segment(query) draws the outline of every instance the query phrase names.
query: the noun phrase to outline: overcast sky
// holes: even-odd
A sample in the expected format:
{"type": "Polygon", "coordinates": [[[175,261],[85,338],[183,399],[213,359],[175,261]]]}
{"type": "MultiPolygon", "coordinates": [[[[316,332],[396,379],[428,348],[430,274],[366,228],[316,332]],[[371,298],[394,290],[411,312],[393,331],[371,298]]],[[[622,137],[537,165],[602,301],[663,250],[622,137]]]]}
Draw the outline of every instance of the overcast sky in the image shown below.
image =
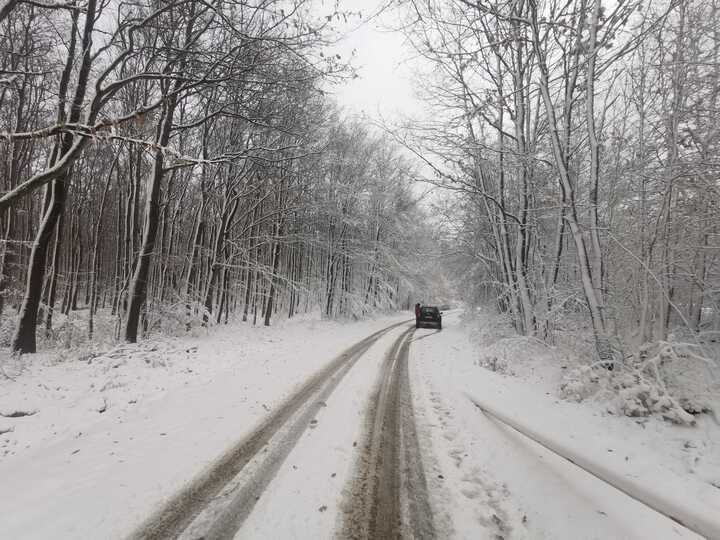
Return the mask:
{"type": "Polygon", "coordinates": [[[359,77],[343,86],[334,88],[338,102],[349,111],[364,112],[373,117],[380,115],[389,120],[398,118],[398,114],[406,116],[415,116],[422,108],[420,102],[414,97],[411,66],[413,53],[401,33],[388,30],[397,20],[397,14],[391,9],[369,21],[366,20],[388,0],[341,0],[341,10],[362,11],[364,24],[356,16],[347,25],[339,27],[345,36],[338,45],[338,51],[345,59],[355,50],[353,65],[357,67],[359,77]]]}

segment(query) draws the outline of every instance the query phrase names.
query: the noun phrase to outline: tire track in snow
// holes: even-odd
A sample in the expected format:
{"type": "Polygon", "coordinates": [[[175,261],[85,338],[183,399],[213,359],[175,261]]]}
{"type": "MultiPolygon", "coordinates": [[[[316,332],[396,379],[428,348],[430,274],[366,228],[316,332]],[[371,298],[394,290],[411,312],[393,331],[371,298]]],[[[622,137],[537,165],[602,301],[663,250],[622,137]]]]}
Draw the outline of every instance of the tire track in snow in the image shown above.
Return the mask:
{"type": "Polygon", "coordinates": [[[133,540],[155,540],[177,538],[205,511],[214,514],[215,520],[210,525],[209,531],[193,536],[205,538],[232,538],[277,470],[307,427],[311,418],[324,405],[324,401],[348,371],[371,346],[388,332],[408,322],[404,321],[387,327],[363,339],[342,353],[309,379],[254,430],[225,452],[214,464],[181,490],[145,521],[129,538],[133,540]],[[262,453],[263,460],[244,485],[231,487],[232,500],[230,504],[225,503],[220,511],[212,512],[212,506],[216,498],[251,461],[262,453]]]}
{"type": "Polygon", "coordinates": [[[408,367],[409,347],[414,328],[410,328],[397,339],[384,360],[376,390],[366,416],[366,433],[363,449],[345,506],[345,518],[340,537],[353,539],[434,538],[435,534],[412,405],[408,367]]]}
{"type": "Polygon", "coordinates": [[[409,350],[411,339],[402,344],[400,363],[400,390],[402,423],[403,465],[404,492],[407,498],[408,514],[414,538],[424,538],[428,539],[436,537],[432,510],[430,505],[426,478],[422,460],[422,455],[413,405],[413,396],[411,390],[409,367],[409,350]]]}

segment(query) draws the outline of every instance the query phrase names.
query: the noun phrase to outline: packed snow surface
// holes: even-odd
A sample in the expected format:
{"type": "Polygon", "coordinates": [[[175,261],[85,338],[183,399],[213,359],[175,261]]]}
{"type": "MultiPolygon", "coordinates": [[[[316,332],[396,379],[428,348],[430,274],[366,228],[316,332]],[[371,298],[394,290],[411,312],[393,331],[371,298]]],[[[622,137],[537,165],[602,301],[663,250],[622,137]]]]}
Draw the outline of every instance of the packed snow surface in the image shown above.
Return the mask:
{"type": "MultiPolygon", "coordinates": [[[[405,313],[369,321],[343,324],[306,318],[269,328],[238,324],[211,330],[205,335],[176,339],[156,339],[133,346],[120,346],[97,356],[77,357],[45,353],[4,364],[7,377],[0,379],[0,535],[4,538],[122,538],[131,532],[161,504],[251,430],[303,382],[347,348],[377,330],[410,318],[405,313]]],[[[654,417],[636,419],[618,416],[602,401],[570,402],[557,397],[564,364],[548,348],[535,344],[508,347],[501,370],[486,361],[490,338],[478,330],[477,321],[453,312],[444,315],[443,330],[416,329],[410,348],[411,391],[437,533],[442,538],[494,539],[697,538],[694,534],[483,413],[473,402],[485,403],[561,445],[651,491],[683,501],[695,501],[697,511],[720,517],[720,429],[710,416],[699,416],[696,427],[680,427],[654,417]]],[[[362,431],[362,421],[386,351],[406,328],[404,324],[379,339],[343,377],[284,460],[238,532],[236,538],[329,538],[337,530],[362,431]]]]}

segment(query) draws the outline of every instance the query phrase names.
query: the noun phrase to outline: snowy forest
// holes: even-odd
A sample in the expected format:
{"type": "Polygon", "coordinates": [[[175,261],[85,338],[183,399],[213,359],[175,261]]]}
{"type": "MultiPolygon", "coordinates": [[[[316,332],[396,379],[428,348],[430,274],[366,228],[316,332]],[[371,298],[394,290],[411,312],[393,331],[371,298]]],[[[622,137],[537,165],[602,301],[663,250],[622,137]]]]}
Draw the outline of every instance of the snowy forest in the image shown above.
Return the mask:
{"type": "Polygon", "coordinates": [[[0,312],[3,342],[19,353],[35,352],[38,343],[68,331],[91,338],[99,331],[130,342],[168,326],[187,328],[240,318],[257,323],[318,309],[328,318],[408,307],[450,268],[459,300],[496,306],[520,333],[554,343],[561,328],[591,331],[596,357],[603,363],[621,360],[632,346],[665,340],[675,330],[712,337],[720,331],[719,217],[720,5],[715,0],[623,1],[605,5],[594,0],[536,1],[405,0],[386,4],[417,55],[417,91],[427,108],[426,116],[383,129],[343,114],[327,90],[353,76],[352,60],[329,52],[337,22],[363,15],[299,0],[130,2],[5,0],[0,9],[0,112],[2,252],[0,258],[0,312]],[[424,203],[419,181],[442,188],[424,203]]]}
{"type": "Polygon", "coordinates": [[[164,326],[188,327],[240,317],[268,325],[272,319],[319,308],[327,316],[361,316],[368,311],[408,305],[411,285],[419,280],[417,256],[426,235],[417,235],[418,208],[411,187],[413,166],[386,137],[368,130],[359,120],[344,119],[323,88],[353,74],[343,58],[322,52],[333,34],[333,21],[354,15],[335,10],[316,17],[305,2],[266,1],[258,2],[119,2],[92,0],[53,4],[19,1],[4,2],[0,11],[0,111],[2,245],[0,295],[3,337],[16,352],[35,352],[38,339],[52,340],[69,332],[92,337],[97,330],[131,342],[164,326]]]}
{"type": "Polygon", "coordinates": [[[0,536],[17,539],[84,538],[533,539],[720,539],[720,0],[0,0],[0,536]]]}
{"type": "Polygon", "coordinates": [[[554,343],[558,334],[590,328],[599,362],[622,361],[646,343],[667,342],[674,331],[697,354],[702,343],[714,342],[720,332],[720,159],[720,3],[713,0],[681,0],[666,2],[565,0],[561,1],[425,1],[407,3],[403,31],[428,66],[421,91],[434,119],[408,131],[407,145],[435,171],[433,182],[457,194],[448,207],[457,246],[454,262],[477,303],[494,303],[509,316],[518,332],[554,343]]]}

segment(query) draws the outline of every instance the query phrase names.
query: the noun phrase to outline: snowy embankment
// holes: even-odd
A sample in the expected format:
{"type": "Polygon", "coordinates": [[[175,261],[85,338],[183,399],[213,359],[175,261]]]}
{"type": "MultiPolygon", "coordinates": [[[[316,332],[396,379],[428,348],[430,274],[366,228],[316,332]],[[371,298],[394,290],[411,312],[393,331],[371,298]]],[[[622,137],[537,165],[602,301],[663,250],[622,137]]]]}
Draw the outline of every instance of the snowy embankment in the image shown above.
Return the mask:
{"type": "Polygon", "coordinates": [[[693,538],[697,536],[480,411],[473,401],[486,404],[534,431],[559,449],[569,449],[599,470],[611,471],[616,478],[679,507],[689,508],[715,527],[720,527],[720,428],[709,415],[699,416],[695,427],[681,427],[654,417],[637,419],[611,414],[611,404],[602,400],[576,403],[557,398],[564,364],[541,346],[515,346],[503,361],[507,374],[492,371],[483,360],[489,340],[474,340],[472,323],[463,323],[459,316],[448,317],[442,332],[413,343],[413,374],[418,405],[426,412],[427,424],[423,426],[426,454],[436,456],[428,475],[434,492],[436,507],[444,509],[445,517],[438,517],[447,534],[462,538],[478,538],[478,525],[491,537],[496,534],[507,538],[693,538]]]}
{"type": "Polygon", "coordinates": [[[310,320],[294,321],[270,328],[236,325],[213,329],[206,336],[177,339],[158,339],[131,346],[121,346],[99,357],[80,359],[69,357],[59,364],[49,353],[25,357],[22,371],[16,363],[5,370],[14,379],[0,378],[0,431],[0,485],[0,498],[3,502],[0,525],[4,538],[114,538],[128,534],[161,502],[210,464],[224,449],[241,438],[299,384],[350,345],[382,327],[409,317],[405,314],[352,324],[310,320]],[[21,417],[14,413],[32,413],[21,417]]]}

